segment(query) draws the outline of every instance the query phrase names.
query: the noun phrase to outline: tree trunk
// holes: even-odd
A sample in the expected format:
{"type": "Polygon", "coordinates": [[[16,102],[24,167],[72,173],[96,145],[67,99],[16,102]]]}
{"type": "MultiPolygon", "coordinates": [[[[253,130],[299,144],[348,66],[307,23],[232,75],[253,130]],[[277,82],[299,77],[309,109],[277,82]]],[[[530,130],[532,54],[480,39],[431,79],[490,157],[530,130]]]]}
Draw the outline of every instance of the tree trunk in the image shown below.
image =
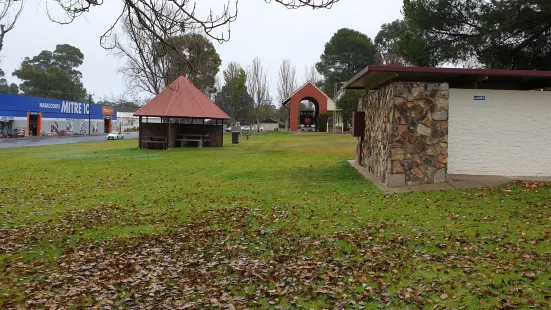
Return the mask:
{"type": "Polygon", "coordinates": [[[6,31],[5,33],[5,25],[0,25],[0,52],[3,48],[3,42],[6,31]]]}

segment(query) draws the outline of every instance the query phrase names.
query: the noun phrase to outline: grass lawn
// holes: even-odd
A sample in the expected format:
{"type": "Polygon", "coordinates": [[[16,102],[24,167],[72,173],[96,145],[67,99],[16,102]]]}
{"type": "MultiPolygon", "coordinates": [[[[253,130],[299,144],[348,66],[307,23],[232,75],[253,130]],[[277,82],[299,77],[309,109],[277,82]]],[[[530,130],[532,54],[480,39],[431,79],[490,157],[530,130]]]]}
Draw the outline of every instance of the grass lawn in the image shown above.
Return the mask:
{"type": "Polygon", "coordinates": [[[299,135],[272,133],[253,137],[237,145],[231,145],[229,135],[223,148],[177,149],[166,151],[137,150],[137,141],[112,141],[1,150],[0,201],[0,308],[106,308],[198,309],[289,308],[338,309],[417,308],[436,309],[551,308],[551,185],[542,183],[517,183],[493,188],[385,195],[355,173],[345,161],[354,157],[355,140],[347,135],[299,135]]]}

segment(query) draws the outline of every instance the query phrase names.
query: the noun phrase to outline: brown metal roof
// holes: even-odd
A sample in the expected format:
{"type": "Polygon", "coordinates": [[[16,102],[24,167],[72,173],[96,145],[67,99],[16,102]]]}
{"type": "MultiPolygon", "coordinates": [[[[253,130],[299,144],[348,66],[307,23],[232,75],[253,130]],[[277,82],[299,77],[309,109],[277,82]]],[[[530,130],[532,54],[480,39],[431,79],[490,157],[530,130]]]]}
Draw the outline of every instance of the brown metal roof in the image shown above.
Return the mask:
{"type": "Polygon", "coordinates": [[[229,119],[230,117],[225,113],[189,81],[185,77],[181,76],[136,112],[135,111],[134,116],[167,117],[195,118],[210,119],[229,119]]]}
{"type": "Polygon", "coordinates": [[[519,70],[483,69],[451,68],[421,67],[370,66],[368,66],[345,84],[341,89],[374,89],[378,86],[392,81],[397,82],[416,82],[439,83],[447,82],[453,88],[503,89],[520,90],[540,89],[547,87],[551,87],[551,71],[519,70]]]}

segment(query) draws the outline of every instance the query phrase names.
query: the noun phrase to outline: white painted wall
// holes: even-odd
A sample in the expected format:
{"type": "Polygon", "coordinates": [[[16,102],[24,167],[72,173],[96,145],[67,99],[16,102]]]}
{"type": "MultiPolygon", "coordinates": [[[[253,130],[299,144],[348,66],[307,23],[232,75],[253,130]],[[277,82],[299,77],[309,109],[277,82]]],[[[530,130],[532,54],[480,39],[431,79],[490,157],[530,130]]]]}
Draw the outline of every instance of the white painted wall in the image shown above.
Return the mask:
{"type": "Polygon", "coordinates": [[[260,127],[263,128],[264,131],[274,131],[275,129],[279,129],[279,123],[260,123],[260,127]]]}
{"type": "Polygon", "coordinates": [[[327,98],[327,111],[335,111],[337,110],[336,103],[332,100],[329,98],[327,98]]]}
{"type": "Polygon", "coordinates": [[[489,90],[459,89],[450,89],[449,96],[449,115],[448,174],[496,175],[513,176],[551,176],[551,92],[489,90]],[[474,96],[485,96],[485,100],[474,100],[474,96]]]}

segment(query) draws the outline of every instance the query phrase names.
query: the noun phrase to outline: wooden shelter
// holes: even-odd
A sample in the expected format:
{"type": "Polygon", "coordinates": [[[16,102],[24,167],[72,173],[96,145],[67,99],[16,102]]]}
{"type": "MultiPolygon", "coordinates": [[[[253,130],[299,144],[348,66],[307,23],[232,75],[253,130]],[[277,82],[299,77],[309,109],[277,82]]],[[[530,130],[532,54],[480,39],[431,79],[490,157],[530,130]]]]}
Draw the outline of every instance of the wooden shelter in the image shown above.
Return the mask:
{"type": "Polygon", "coordinates": [[[139,149],[166,149],[176,147],[192,146],[201,147],[221,147],[223,143],[223,124],[229,117],[188,80],[182,75],[136,112],[133,115],[139,117],[139,149]]]}

